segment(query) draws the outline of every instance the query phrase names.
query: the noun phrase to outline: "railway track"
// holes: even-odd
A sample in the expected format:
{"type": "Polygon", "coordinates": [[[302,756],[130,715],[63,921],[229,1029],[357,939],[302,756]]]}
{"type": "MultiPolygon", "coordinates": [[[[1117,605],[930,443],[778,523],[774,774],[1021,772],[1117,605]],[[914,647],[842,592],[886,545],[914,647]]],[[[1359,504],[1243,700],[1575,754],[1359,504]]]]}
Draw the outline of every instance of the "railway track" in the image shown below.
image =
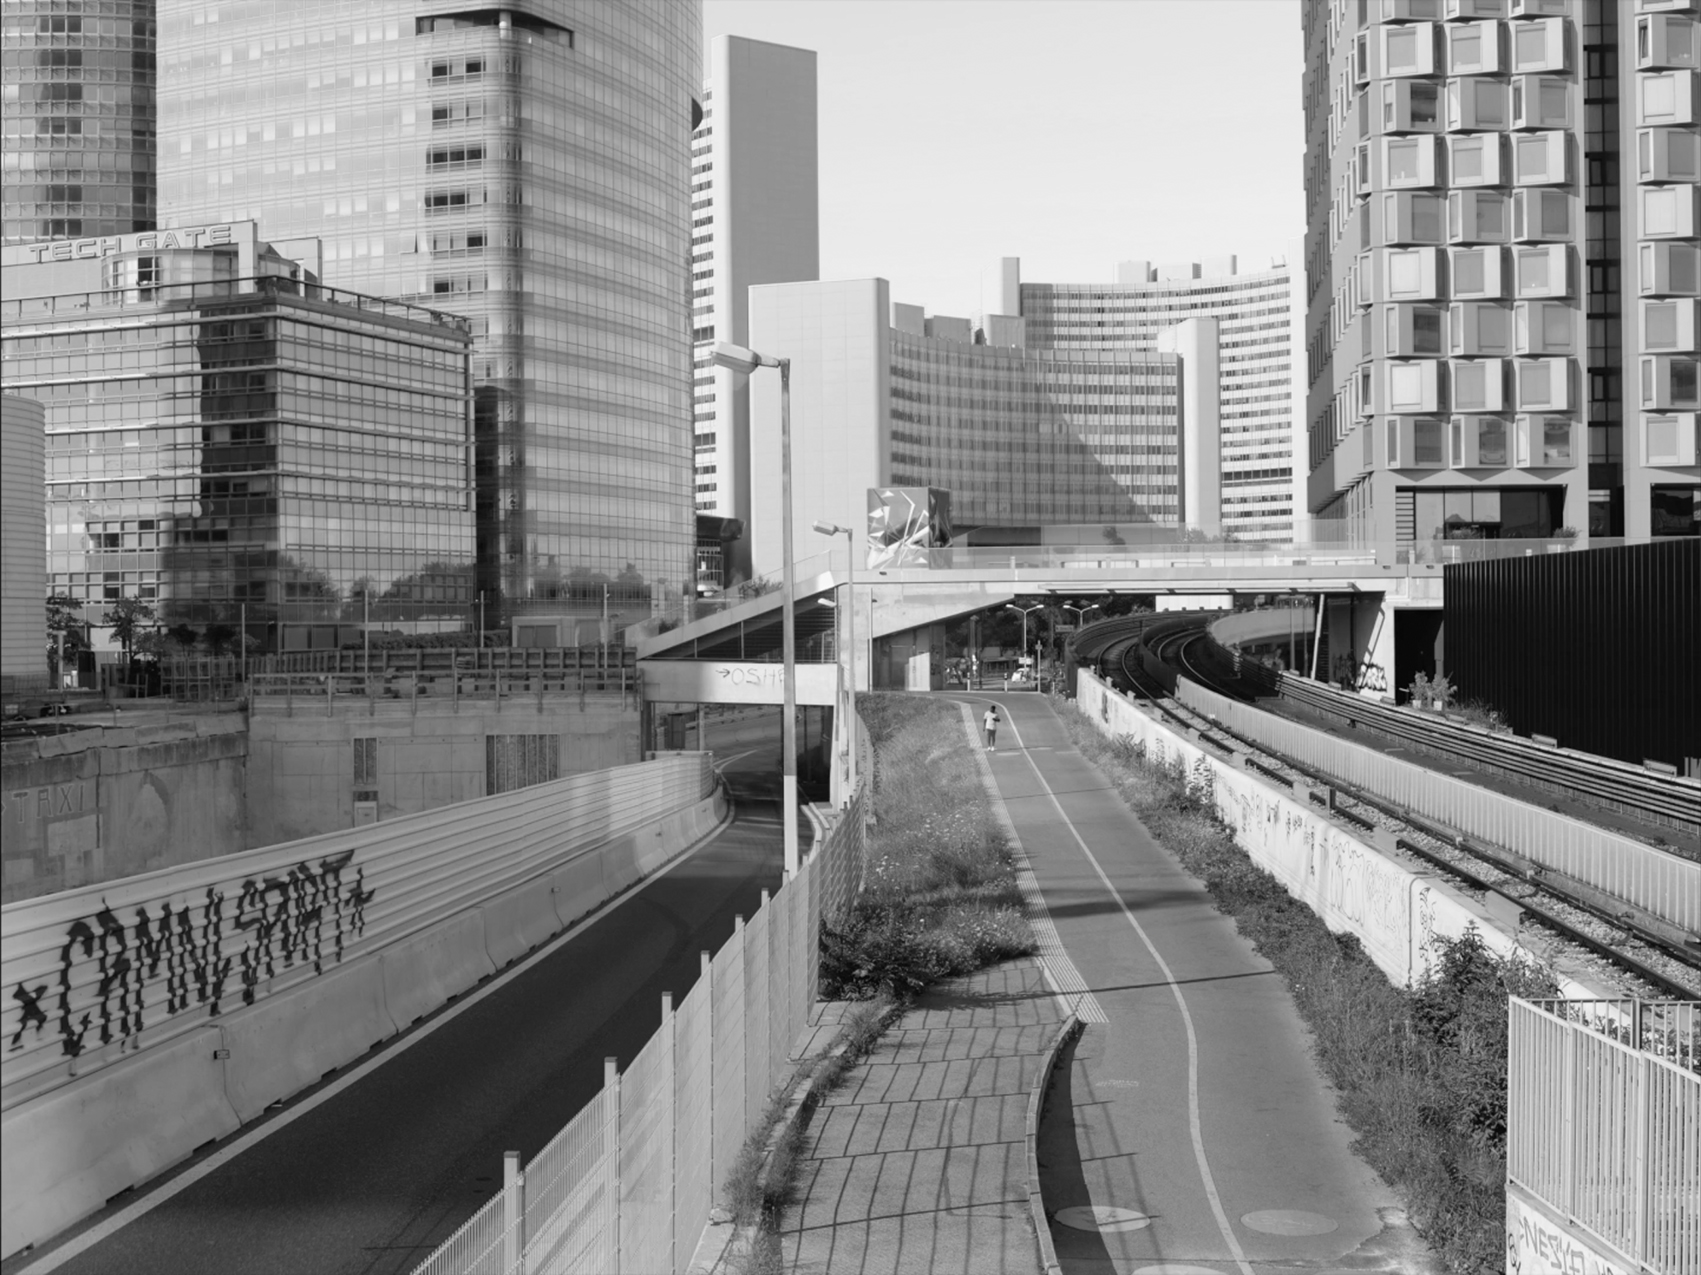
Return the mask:
{"type": "Polygon", "coordinates": [[[1242,753],[1249,766],[1290,789],[1306,788],[1312,801],[1363,830],[1390,829],[1397,847],[1473,889],[1491,894],[1511,905],[1512,916],[1524,916],[1654,988],[1661,995],[1691,1000],[1701,994],[1701,950],[1648,926],[1599,899],[1583,897],[1544,877],[1539,868],[1503,851],[1476,842],[1270,750],[1174,699],[1177,678],[1188,676],[1222,695],[1251,700],[1257,675],[1236,666],[1233,657],[1210,639],[1205,627],[1209,617],[1183,614],[1146,617],[1096,636],[1104,640],[1080,648],[1117,687],[1147,700],[1171,723],[1228,753],[1242,753]]]}

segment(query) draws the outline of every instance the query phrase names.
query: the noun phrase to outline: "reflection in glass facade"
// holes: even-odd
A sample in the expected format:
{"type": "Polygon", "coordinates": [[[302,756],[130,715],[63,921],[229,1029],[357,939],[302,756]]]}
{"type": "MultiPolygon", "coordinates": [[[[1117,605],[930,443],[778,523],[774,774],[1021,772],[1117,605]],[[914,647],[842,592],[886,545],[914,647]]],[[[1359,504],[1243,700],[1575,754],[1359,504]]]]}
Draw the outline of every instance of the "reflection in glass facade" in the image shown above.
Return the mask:
{"type": "Polygon", "coordinates": [[[613,582],[611,604],[627,616],[678,607],[690,584],[694,537],[689,309],[690,136],[701,78],[699,5],[588,1],[452,11],[400,0],[333,6],[237,0],[211,9],[199,0],[161,0],[161,219],[258,219],[267,238],[319,237],[326,282],[466,315],[473,326],[479,586],[509,614],[601,609],[603,581],[613,582]]]}
{"type": "Polygon", "coordinates": [[[1233,257],[1185,270],[1188,277],[1172,278],[1142,262],[1124,263],[1118,284],[1020,283],[1020,307],[1029,346],[1035,350],[1153,350],[1161,332],[1194,318],[1217,318],[1222,529],[1246,540],[1290,541],[1295,536],[1295,408],[1292,355],[1297,308],[1292,294],[1293,272],[1286,267],[1237,274],[1233,257]]]}
{"type": "MultiPolygon", "coordinates": [[[[148,600],[161,625],[236,626],[240,620],[271,649],[308,645],[307,630],[357,625],[414,632],[461,629],[476,606],[469,451],[471,402],[466,321],[457,317],[274,277],[140,287],[2,302],[5,389],[38,399],[46,408],[48,587],[79,597],[93,622],[121,596],[148,600]]],[[[133,262],[115,263],[114,276],[134,284],[133,262]]]]}
{"type": "Polygon", "coordinates": [[[6,245],[51,238],[120,234],[151,228],[154,224],[155,84],[154,0],[6,0],[0,23],[5,90],[3,102],[4,166],[0,211],[6,245]]]}
{"type": "Polygon", "coordinates": [[[933,486],[951,490],[954,522],[960,526],[1045,524],[1065,522],[1175,522],[1179,520],[1177,358],[1161,353],[1049,351],[962,343],[893,329],[891,333],[891,482],[896,485],[933,486]]]}

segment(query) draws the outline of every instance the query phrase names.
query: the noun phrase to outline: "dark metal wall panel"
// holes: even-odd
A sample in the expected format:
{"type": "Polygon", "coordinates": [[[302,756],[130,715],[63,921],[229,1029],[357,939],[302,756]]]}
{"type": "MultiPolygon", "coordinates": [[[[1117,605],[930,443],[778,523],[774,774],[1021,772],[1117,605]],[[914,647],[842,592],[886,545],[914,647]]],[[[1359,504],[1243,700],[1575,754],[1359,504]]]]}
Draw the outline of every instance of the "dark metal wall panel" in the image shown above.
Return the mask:
{"type": "Polygon", "coordinates": [[[1443,574],[1447,672],[1461,699],[1482,701],[1503,712],[1517,733],[1553,735],[1565,746],[1638,763],[1651,758],[1684,768],[1686,758],[1701,757],[1701,539],[1675,539],[1636,545],[1449,565],[1443,574]]]}

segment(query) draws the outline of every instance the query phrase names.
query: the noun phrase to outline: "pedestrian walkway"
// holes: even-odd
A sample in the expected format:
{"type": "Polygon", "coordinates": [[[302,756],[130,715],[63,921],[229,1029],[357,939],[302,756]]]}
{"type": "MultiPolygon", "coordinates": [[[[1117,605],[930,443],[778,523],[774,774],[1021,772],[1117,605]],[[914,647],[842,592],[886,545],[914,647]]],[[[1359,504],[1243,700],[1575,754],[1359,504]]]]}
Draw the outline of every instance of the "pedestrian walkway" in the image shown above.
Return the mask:
{"type": "MultiPolygon", "coordinates": [[[[1048,699],[1015,695],[998,697],[1006,723],[989,765],[1064,949],[1109,1021],[1092,1024],[1060,1060],[1038,1146],[1042,1190],[1062,1271],[1110,1275],[1258,1275],[1382,1271],[1416,1275],[1435,1269],[1388,1187],[1352,1152],[1352,1138],[1311,1055],[1307,1033],[1282,979],[1214,908],[1203,886],[1152,840],[1102,773],[1075,749],[1048,699]]],[[[958,695],[978,715],[990,696],[958,695]]]]}
{"type": "Polygon", "coordinates": [[[1039,1270],[1039,1249],[1029,1212],[1025,1130],[1028,1096],[1039,1079],[1045,1055],[1065,1016],[1037,961],[1012,962],[937,985],[917,1000],[837,1090],[826,1097],[806,1131],[795,1204],[781,1215],[780,1241],[784,1270],[814,1275],[877,1275],[902,1272],[958,1272],[979,1275],[1039,1270]]]}

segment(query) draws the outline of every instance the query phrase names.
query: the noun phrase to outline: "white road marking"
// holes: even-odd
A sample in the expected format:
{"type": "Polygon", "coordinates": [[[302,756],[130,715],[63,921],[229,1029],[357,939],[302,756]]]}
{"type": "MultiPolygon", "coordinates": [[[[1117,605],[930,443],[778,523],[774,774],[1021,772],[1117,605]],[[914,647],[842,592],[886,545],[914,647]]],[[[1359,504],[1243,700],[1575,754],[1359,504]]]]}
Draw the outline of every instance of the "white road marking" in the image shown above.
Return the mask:
{"type": "MultiPolygon", "coordinates": [[[[1189,1110],[1191,1138],[1204,1189],[1222,1235],[1243,1275],[1255,1275],[1235,1235],[1218,1193],[1203,1144],[1198,1087],[1198,1044],[1194,1025],[1187,1003],[1178,983],[1167,964],[1123,899],[1065,811],[1061,803],[1030,756],[1029,765],[1069,831],[1107,890],[1160,969],[1180,1009],[1186,1030],[1189,1059],[1189,1110]]],[[[1012,715],[1008,725],[1020,744],[1020,734],[1012,715]]]]}
{"type": "MultiPolygon", "coordinates": [[[[529,957],[506,970],[448,1009],[334,1082],[208,1156],[205,1160],[152,1190],[141,1187],[147,1194],[33,1263],[21,1268],[15,1275],[47,1275],[214,1172],[254,1145],[325,1103],[488,996],[542,960],[617,907],[636,896],[636,890],[609,901],[546,943],[529,957]]],[[[726,828],[719,828],[647,878],[638,889],[662,878],[708,845],[726,828]]]]}

